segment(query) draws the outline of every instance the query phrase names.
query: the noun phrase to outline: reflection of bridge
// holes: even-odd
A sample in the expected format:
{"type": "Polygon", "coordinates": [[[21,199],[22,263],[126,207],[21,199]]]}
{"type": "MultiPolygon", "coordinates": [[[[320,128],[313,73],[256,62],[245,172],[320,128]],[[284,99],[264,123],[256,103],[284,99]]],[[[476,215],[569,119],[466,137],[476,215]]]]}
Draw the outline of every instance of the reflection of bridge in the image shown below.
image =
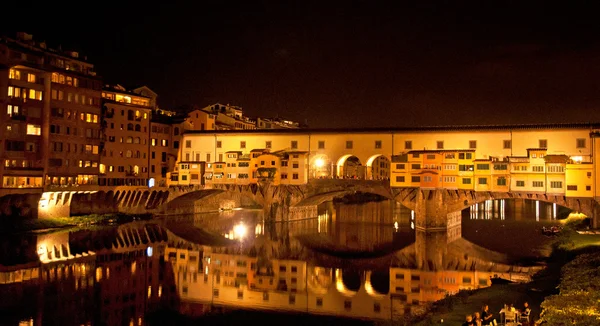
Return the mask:
{"type": "Polygon", "coordinates": [[[519,193],[485,192],[469,190],[429,190],[417,188],[390,188],[387,182],[356,180],[330,180],[312,180],[306,185],[283,186],[261,185],[249,185],[243,186],[225,185],[215,186],[217,189],[191,191],[173,199],[163,208],[166,213],[183,213],[216,211],[220,209],[253,205],[261,206],[267,216],[277,220],[291,220],[316,217],[316,207],[321,203],[359,192],[376,194],[394,200],[415,211],[417,228],[431,230],[449,228],[460,222],[460,211],[473,205],[493,199],[520,198],[555,203],[591,217],[598,204],[591,198],[579,198],[520,192],[519,193]]]}
{"type": "MultiPolygon", "coordinates": [[[[298,235],[315,232],[327,232],[319,218],[295,222],[289,222],[287,227],[283,228],[289,232],[290,241],[268,241],[269,235],[259,236],[242,246],[235,244],[228,249],[207,246],[190,249],[184,245],[166,248],[165,256],[175,267],[177,289],[187,310],[198,304],[206,309],[213,305],[284,311],[291,311],[374,319],[388,319],[408,312],[419,313],[426,303],[438,300],[461,289],[476,289],[491,285],[491,278],[495,276],[516,281],[526,281],[540,267],[523,267],[510,264],[505,256],[480,247],[460,238],[460,227],[441,232],[417,231],[415,243],[387,256],[378,258],[367,264],[360,260],[337,259],[333,257],[315,257],[305,251],[295,252],[293,239],[298,235]]],[[[394,229],[388,227],[385,232],[393,234],[394,229]]]]}
{"type": "Polygon", "coordinates": [[[271,259],[264,261],[261,256],[255,257],[218,253],[207,250],[203,252],[182,249],[168,248],[166,252],[167,257],[174,265],[178,292],[183,302],[188,303],[192,302],[207,306],[218,305],[270,310],[308,312],[314,314],[322,314],[374,319],[388,319],[393,315],[401,315],[406,312],[418,313],[424,308],[423,304],[438,300],[461,289],[474,289],[490,286],[493,275],[516,280],[528,280],[534,269],[519,272],[470,269],[425,270],[395,267],[389,268],[385,271],[368,271],[348,270],[312,266],[303,260],[271,259]]]}

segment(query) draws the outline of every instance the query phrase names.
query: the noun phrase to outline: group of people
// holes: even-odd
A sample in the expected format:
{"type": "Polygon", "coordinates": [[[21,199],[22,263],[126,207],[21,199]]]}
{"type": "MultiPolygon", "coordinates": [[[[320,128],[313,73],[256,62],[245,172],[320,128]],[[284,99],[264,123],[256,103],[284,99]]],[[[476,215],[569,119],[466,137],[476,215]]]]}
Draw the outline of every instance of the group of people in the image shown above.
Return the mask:
{"type": "Polygon", "coordinates": [[[560,226],[553,226],[548,228],[544,226],[542,228],[542,234],[549,236],[551,236],[559,234],[562,229],[560,226]]]}
{"type": "MultiPolygon", "coordinates": [[[[499,325],[493,313],[489,310],[489,306],[487,304],[482,307],[482,312],[476,312],[472,315],[467,315],[466,320],[463,324],[463,326],[494,326],[499,325]]],[[[514,308],[512,304],[508,305],[505,305],[505,309],[500,313],[505,313],[505,311],[515,312],[517,313],[517,317],[514,322],[518,325],[522,325],[520,321],[522,319],[524,319],[520,317],[528,317],[531,312],[528,302],[525,302],[522,310],[518,311],[514,308]]]]}

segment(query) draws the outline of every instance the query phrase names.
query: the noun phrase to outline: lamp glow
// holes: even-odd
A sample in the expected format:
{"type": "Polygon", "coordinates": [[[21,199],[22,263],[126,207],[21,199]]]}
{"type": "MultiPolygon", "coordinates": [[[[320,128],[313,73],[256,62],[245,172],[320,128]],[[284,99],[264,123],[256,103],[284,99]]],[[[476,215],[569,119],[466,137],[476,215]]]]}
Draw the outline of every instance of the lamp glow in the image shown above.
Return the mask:
{"type": "Polygon", "coordinates": [[[321,158],[317,158],[319,159],[316,159],[314,164],[315,164],[316,167],[320,168],[324,166],[325,164],[324,160],[321,158]]]}
{"type": "Polygon", "coordinates": [[[235,228],[233,229],[235,237],[238,238],[244,238],[246,234],[247,230],[246,226],[242,224],[239,224],[233,227],[235,228]]]}

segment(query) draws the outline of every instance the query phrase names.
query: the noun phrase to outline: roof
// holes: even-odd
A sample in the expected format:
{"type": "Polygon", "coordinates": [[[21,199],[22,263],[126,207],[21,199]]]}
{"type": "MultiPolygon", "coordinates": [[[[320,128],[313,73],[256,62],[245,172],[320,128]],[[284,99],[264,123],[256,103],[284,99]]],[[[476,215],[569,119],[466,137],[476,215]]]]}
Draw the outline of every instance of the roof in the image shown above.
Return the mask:
{"type": "Polygon", "coordinates": [[[474,152],[477,150],[473,149],[437,149],[433,150],[411,150],[406,153],[409,154],[437,154],[447,153],[466,152],[474,152]]]}
{"type": "Polygon", "coordinates": [[[592,129],[600,129],[600,122],[586,122],[584,123],[565,123],[543,124],[526,124],[504,125],[466,125],[444,126],[401,127],[367,128],[337,128],[315,129],[268,129],[246,130],[238,130],[202,131],[194,130],[186,131],[187,134],[270,134],[275,133],[298,134],[327,133],[384,133],[419,132],[439,132],[444,131],[448,132],[471,131],[507,131],[507,132],[519,130],[578,129],[588,129],[592,132],[592,129]]]}

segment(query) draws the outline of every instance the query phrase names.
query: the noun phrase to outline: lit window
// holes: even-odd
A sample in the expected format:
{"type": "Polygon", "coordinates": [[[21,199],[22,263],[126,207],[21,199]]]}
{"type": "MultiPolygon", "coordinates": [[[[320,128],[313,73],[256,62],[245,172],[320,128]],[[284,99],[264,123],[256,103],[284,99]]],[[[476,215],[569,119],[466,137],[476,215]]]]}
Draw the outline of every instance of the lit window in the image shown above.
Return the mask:
{"type": "Polygon", "coordinates": [[[88,113],[86,115],[86,122],[92,122],[92,114],[88,113]]]}
{"type": "Polygon", "coordinates": [[[37,136],[41,135],[41,126],[39,125],[28,124],[27,127],[27,135],[37,135],[37,136]]]}
{"type": "Polygon", "coordinates": [[[9,116],[18,115],[19,113],[19,106],[7,105],[7,113],[9,116]]]}
{"type": "Polygon", "coordinates": [[[58,83],[59,81],[59,74],[57,73],[52,73],[52,75],[51,79],[53,83],[58,83]]]}
{"type": "Polygon", "coordinates": [[[36,81],[36,76],[33,74],[27,74],[27,79],[29,83],[35,83],[36,81]]]}
{"type": "Polygon", "coordinates": [[[14,69],[10,69],[9,72],[9,78],[12,79],[20,79],[20,71],[14,69]]]}

